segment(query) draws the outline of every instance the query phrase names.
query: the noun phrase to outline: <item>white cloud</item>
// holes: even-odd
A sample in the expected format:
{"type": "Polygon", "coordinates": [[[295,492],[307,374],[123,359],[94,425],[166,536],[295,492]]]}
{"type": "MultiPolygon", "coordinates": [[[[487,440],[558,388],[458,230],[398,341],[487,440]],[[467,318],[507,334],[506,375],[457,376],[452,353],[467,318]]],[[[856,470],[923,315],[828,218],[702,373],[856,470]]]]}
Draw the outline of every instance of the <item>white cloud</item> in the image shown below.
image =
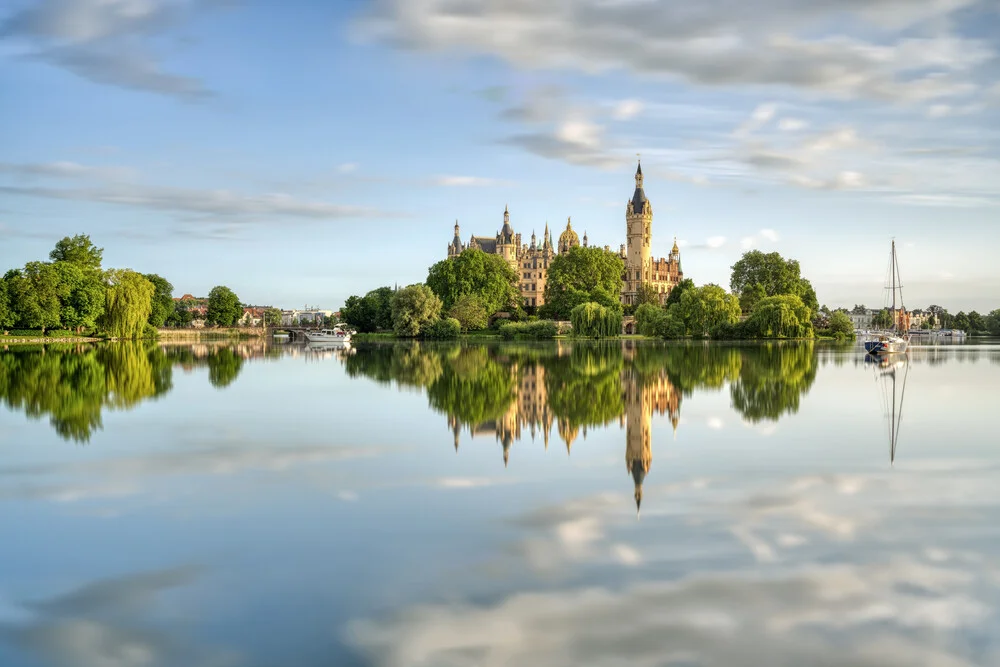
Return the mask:
{"type": "Polygon", "coordinates": [[[778,127],[781,130],[791,132],[797,131],[805,128],[809,125],[806,121],[796,118],[787,117],[779,120],[778,127]]]}
{"type": "Polygon", "coordinates": [[[716,430],[720,430],[724,428],[724,424],[723,420],[717,417],[712,417],[707,420],[707,425],[709,429],[716,430]]]}
{"type": "Polygon", "coordinates": [[[189,0],[178,2],[160,2],[153,0],[43,0],[9,14],[0,24],[0,38],[6,38],[26,47],[24,54],[30,58],[56,66],[96,83],[157,93],[184,99],[199,99],[211,94],[198,79],[165,72],[152,54],[153,50],[147,42],[170,31],[200,12],[226,4],[207,0],[189,0]]]}
{"type": "Polygon", "coordinates": [[[777,232],[772,229],[762,229],[759,233],[760,236],[765,239],[772,242],[777,242],[779,238],[777,232]]]}
{"type": "Polygon", "coordinates": [[[446,489],[465,489],[482,488],[494,485],[497,481],[489,478],[482,478],[462,477],[460,478],[443,478],[435,481],[435,486],[446,489]]]}
{"type": "Polygon", "coordinates": [[[229,223],[261,221],[281,217],[308,219],[325,219],[390,216],[394,214],[369,208],[305,199],[282,192],[246,193],[222,189],[215,190],[151,185],[138,182],[137,171],[123,167],[88,166],[70,162],[55,162],[35,164],[0,164],[0,176],[8,174],[15,180],[13,185],[0,184],[0,193],[38,198],[93,202],[126,207],[162,211],[181,215],[194,214],[229,223]],[[54,187],[50,185],[35,185],[36,180],[86,180],[81,187],[54,187]]]}
{"type": "Polygon", "coordinates": [[[433,181],[435,185],[447,187],[482,187],[495,185],[499,183],[494,179],[471,176],[438,176],[433,181]]]}
{"type": "Polygon", "coordinates": [[[735,134],[738,137],[745,137],[764,127],[775,115],[777,108],[775,104],[771,103],[765,103],[757,106],[746,121],[736,129],[735,134]]]}
{"type": "Polygon", "coordinates": [[[718,248],[724,246],[727,240],[725,236],[713,236],[706,239],[706,246],[713,249],[718,248]]]}
{"type": "Polygon", "coordinates": [[[358,169],[359,165],[356,163],[343,163],[337,166],[337,171],[341,173],[353,173],[358,169]]]}
{"type": "Polygon", "coordinates": [[[644,108],[644,104],[641,100],[635,99],[626,99],[619,102],[615,107],[613,113],[613,117],[618,120],[627,120],[633,118],[641,113],[644,108]]]}
{"type": "Polygon", "coordinates": [[[882,0],[872,3],[807,3],[784,0],[740,4],[725,0],[707,0],[694,8],[668,0],[630,3],[583,0],[509,4],[480,0],[380,0],[359,24],[360,35],[385,40],[408,49],[452,51],[492,55],[524,68],[574,69],[592,74],[623,69],[646,75],[672,77],[703,85],[779,86],[831,97],[850,98],[865,97],[891,101],[923,100],[966,94],[977,89],[969,74],[974,66],[992,59],[994,52],[988,41],[958,37],[947,30],[949,15],[976,0],[882,0]],[[870,41],[830,31],[829,25],[858,24],[857,34],[879,35],[870,41]],[[914,38],[912,28],[928,26],[927,37],[914,38]]]}

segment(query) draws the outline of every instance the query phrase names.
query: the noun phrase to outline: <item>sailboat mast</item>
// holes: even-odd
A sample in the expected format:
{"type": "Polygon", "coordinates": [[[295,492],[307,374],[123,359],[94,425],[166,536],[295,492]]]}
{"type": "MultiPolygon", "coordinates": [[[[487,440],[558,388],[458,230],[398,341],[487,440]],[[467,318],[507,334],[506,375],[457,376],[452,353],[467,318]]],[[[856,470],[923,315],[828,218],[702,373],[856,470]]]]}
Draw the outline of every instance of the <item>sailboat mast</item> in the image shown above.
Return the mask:
{"type": "Polygon", "coordinates": [[[893,238],[891,245],[891,264],[890,268],[892,291],[892,305],[893,329],[897,329],[898,327],[896,316],[896,264],[895,243],[893,238]]]}
{"type": "Polygon", "coordinates": [[[892,398],[892,413],[890,425],[890,463],[893,464],[894,460],[896,437],[896,373],[894,368],[892,374],[892,383],[893,387],[892,398]]]}

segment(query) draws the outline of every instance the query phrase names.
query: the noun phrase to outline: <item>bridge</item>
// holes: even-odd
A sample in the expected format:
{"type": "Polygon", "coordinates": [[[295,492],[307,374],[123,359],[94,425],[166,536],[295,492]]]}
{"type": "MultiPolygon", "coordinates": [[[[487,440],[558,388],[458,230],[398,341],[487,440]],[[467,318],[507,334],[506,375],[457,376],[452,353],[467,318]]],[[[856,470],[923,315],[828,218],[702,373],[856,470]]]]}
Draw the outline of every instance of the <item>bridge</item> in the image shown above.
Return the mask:
{"type": "Polygon", "coordinates": [[[305,332],[316,332],[323,328],[322,326],[280,325],[268,325],[267,330],[272,336],[277,331],[287,332],[291,340],[305,340],[305,332]]]}

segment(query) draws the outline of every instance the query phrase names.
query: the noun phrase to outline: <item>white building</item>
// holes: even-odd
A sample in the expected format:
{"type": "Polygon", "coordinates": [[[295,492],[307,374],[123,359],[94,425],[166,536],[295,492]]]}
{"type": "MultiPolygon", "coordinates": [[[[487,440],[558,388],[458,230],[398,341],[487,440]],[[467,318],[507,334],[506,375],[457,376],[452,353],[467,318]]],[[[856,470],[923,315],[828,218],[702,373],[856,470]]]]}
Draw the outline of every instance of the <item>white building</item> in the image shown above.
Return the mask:
{"type": "Polygon", "coordinates": [[[312,308],[308,309],[302,309],[282,310],[281,324],[287,326],[293,326],[304,325],[308,326],[321,325],[324,319],[332,316],[335,311],[321,309],[312,308]]]}
{"type": "Polygon", "coordinates": [[[867,330],[872,328],[872,323],[874,312],[870,308],[861,314],[848,313],[848,316],[851,320],[854,329],[859,330],[867,330]]]}

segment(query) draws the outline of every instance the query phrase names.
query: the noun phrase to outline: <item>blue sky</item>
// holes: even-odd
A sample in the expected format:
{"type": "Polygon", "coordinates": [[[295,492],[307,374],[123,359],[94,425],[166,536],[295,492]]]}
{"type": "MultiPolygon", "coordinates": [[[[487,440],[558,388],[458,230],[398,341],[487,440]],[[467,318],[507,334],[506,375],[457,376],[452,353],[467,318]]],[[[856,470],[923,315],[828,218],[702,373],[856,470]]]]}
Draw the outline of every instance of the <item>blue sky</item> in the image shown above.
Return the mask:
{"type": "Polygon", "coordinates": [[[464,237],[496,233],[508,204],[514,229],[526,237],[550,223],[558,233],[568,217],[598,245],[624,243],[624,206],[631,193],[636,152],[642,154],[647,194],[654,205],[654,255],[666,255],[676,234],[688,278],[728,285],[729,267],[749,246],[799,259],[823,303],[880,305],[890,237],[898,239],[907,306],[945,305],[950,311],[1000,308],[1000,219],[1000,8],[989,0],[783,0],[631,1],[352,0],[284,3],[212,0],[13,0],[0,13],[0,268],[44,257],[58,237],[83,232],[105,249],[105,264],[162,274],[182,293],[206,294],[215,284],[231,285],[245,302],[337,308],[346,296],[382,285],[420,281],[444,254],[457,218],[464,237]]]}

